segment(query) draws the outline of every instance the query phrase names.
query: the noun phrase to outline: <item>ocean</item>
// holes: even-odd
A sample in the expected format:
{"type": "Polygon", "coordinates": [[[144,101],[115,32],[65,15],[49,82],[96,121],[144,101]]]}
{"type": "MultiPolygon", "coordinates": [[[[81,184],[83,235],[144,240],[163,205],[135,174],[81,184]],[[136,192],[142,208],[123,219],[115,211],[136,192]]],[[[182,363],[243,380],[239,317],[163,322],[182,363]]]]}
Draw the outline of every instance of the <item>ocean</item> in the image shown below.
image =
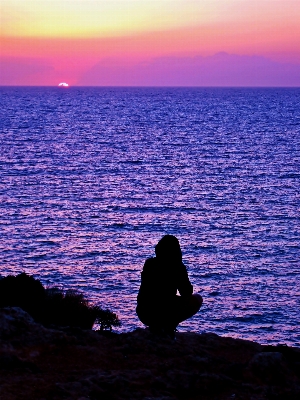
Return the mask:
{"type": "Polygon", "coordinates": [[[179,326],[179,331],[208,332],[271,344],[286,344],[300,347],[300,189],[300,88],[177,88],[1,87],[0,91],[1,105],[0,164],[0,276],[25,272],[39,279],[46,286],[80,290],[92,302],[117,313],[123,325],[117,331],[129,331],[142,326],[135,313],[136,298],[140,282],[140,275],[145,259],[154,255],[154,246],[164,234],[173,234],[179,239],[194,291],[203,295],[204,303],[199,313],[179,326]]]}

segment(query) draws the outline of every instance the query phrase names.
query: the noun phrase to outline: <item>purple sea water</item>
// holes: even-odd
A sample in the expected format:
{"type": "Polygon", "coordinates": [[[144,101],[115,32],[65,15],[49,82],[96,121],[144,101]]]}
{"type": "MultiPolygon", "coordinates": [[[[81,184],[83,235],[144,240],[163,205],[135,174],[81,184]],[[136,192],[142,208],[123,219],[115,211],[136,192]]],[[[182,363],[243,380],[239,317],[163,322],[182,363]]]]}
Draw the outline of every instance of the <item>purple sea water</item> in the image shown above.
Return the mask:
{"type": "Polygon", "coordinates": [[[183,88],[47,88],[1,87],[0,172],[0,276],[24,271],[40,279],[44,285],[82,290],[90,300],[116,312],[122,321],[122,332],[142,326],[135,314],[135,305],[144,259],[154,255],[154,245],[167,232],[179,238],[194,290],[201,293],[204,299],[203,307],[197,316],[180,325],[179,331],[212,332],[222,335],[254,340],[263,343],[284,343],[300,347],[300,229],[300,89],[183,88]]]}

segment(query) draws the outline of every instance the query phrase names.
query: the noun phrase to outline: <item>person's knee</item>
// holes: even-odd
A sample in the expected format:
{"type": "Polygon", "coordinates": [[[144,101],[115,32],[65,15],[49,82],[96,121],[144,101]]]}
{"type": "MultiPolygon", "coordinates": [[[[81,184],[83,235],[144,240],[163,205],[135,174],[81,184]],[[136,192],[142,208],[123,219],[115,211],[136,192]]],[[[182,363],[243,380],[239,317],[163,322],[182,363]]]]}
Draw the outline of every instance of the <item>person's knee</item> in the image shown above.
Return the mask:
{"type": "Polygon", "coordinates": [[[201,308],[203,301],[203,299],[201,295],[199,294],[193,294],[192,297],[193,297],[193,301],[194,305],[197,310],[196,313],[201,308]]]}

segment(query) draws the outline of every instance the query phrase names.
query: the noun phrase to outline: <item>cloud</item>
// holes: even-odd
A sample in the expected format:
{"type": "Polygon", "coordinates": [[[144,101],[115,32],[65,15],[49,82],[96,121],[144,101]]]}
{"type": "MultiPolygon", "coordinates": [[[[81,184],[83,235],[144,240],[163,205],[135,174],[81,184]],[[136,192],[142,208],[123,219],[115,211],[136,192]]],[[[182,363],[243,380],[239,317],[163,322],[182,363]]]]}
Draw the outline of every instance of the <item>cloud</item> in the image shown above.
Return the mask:
{"type": "Polygon", "coordinates": [[[251,56],[231,54],[222,52],[208,57],[197,56],[193,57],[161,57],[142,62],[134,62],[125,58],[107,58],[102,60],[82,74],[78,68],[78,59],[57,60],[55,65],[45,58],[0,57],[0,85],[55,85],[64,80],[78,85],[87,86],[296,86],[300,87],[300,64],[282,63],[260,56],[251,56]],[[81,75],[78,80],[79,72],[81,75]]]}
{"type": "Polygon", "coordinates": [[[54,68],[47,62],[47,60],[36,58],[0,57],[0,85],[39,85],[45,83],[49,80],[49,75],[53,72],[54,68]]]}
{"type": "Polygon", "coordinates": [[[300,65],[296,64],[280,63],[261,56],[252,56],[229,54],[222,52],[212,56],[204,57],[199,56],[193,57],[164,57],[156,58],[146,63],[140,63],[133,66],[125,66],[120,59],[103,60],[96,64],[83,75],[78,82],[79,85],[92,85],[99,86],[103,85],[138,86],[300,86],[300,65]]]}

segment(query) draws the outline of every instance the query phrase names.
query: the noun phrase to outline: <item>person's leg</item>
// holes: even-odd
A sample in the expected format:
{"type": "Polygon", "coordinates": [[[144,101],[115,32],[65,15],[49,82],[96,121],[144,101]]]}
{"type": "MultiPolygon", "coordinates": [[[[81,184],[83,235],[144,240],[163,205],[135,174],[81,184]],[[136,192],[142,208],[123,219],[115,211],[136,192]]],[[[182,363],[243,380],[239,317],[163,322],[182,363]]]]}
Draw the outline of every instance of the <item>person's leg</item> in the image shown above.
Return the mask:
{"type": "Polygon", "coordinates": [[[201,295],[195,294],[187,297],[176,296],[173,302],[166,307],[164,312],[161,316],[161,326],[164,333],[171,338],[175,338],[175,330],[179,323],[189,318],[190,318],[198,312],[203,302],[201,295]]]}
{"type": "Polygon", "coordinates": [[[198,312],[203,302],[202,296],[198,294],[194,294],[187,297],[176,296],[172,302],[161,304],[155,304],[146,308],[138,306],[136,310],[139,318],[142,323],[150,327],[152,331],[158,331],[162,329],[168,332],[174,331],[179,323],[189,318],[190,318],[198,312]]]}
{"type": "Polygon", "coordinates": [[[149,326],[152,324],[153,324],[153,313],[151,309],[148,308],[150,307],[142,307],[138,305],[136,309],[136,313],[137,313],[139,319],[144,325],[149,326]]]}
{"type": "Polygon", "coordinates": [[[188,297],[181,297],[177,296],[178,308],[176,313],[176,317],[177,325],[181,322],[185,320],[190,318],[198,312],[203,302],[202,296],[199,294],[194,294],[188,297]]]}

